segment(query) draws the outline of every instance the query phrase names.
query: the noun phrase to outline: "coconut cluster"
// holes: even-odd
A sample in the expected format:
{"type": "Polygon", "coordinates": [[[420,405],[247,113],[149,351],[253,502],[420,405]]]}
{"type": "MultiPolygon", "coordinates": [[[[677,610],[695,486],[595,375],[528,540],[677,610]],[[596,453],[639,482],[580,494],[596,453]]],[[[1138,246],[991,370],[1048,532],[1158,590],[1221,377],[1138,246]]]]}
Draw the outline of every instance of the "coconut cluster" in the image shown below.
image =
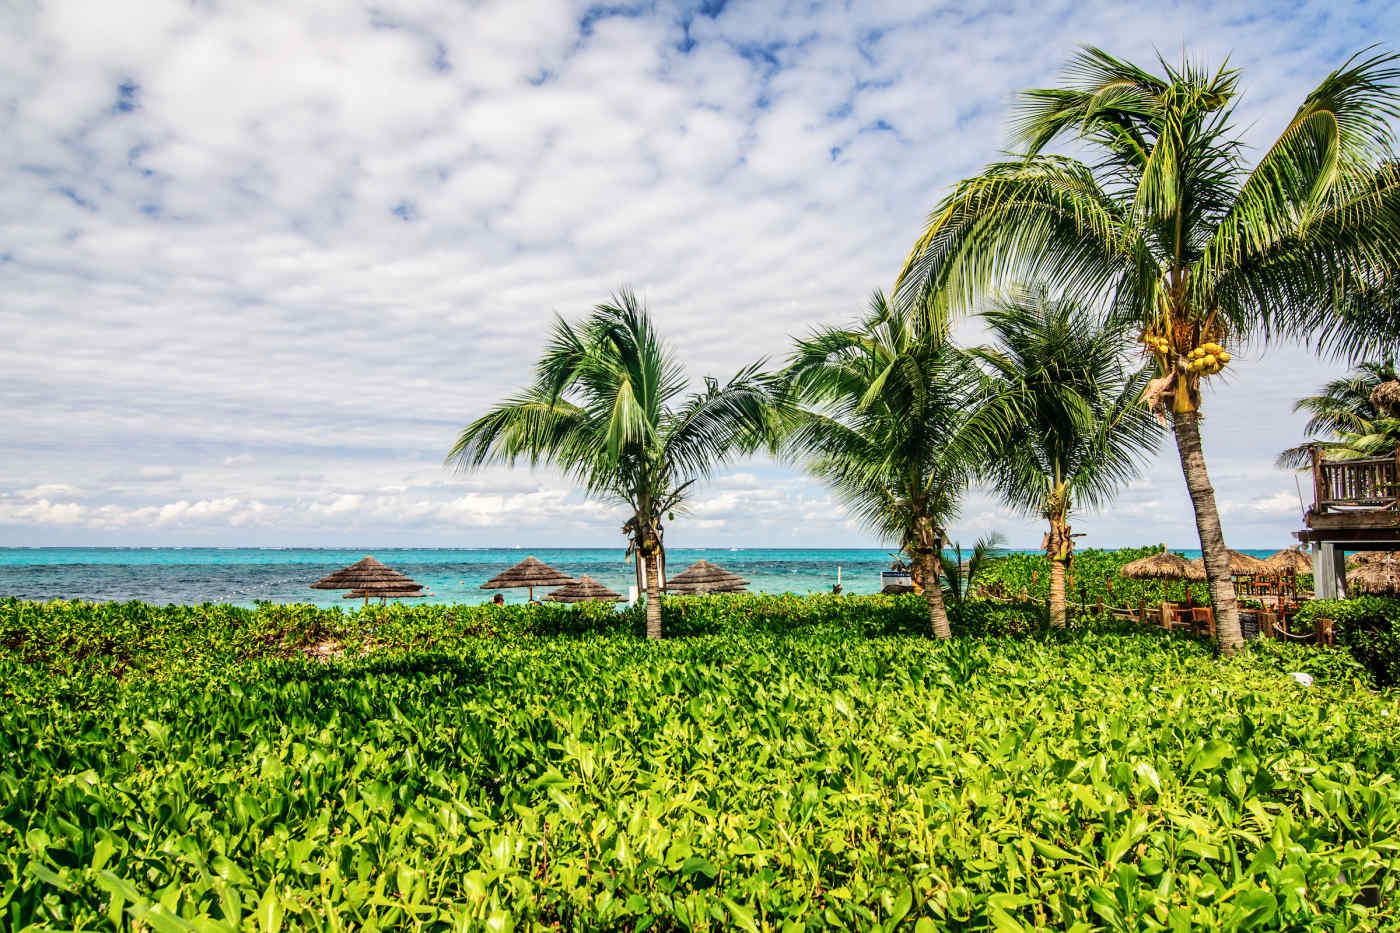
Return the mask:
{"type": "Polygon", "coordinates": [[[1219,343],[1207,342],[1194,348],[1187,354],[1188,358],[1187,368],[1192,371],[1206,375],[1212,375],[1220,372],[1231,359],[1230,355],[1219,343]]]}
{"type": "Polygon", "coordinates": [[[1170,343],[1167,338],[1154,335],[1149,333],[1143,335],[1142,340],[1148,350],[1164,356],[1169,354],[1171,347],[1170,343]]]}

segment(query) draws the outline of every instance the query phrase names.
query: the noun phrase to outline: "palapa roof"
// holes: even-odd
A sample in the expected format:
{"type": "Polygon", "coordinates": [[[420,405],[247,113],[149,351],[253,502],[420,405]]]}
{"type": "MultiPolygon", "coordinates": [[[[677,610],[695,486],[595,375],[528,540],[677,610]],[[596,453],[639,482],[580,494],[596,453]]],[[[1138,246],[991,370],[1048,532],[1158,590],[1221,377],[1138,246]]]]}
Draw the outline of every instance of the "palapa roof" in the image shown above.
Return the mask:
{"type": "Polygon", "coordinates": [[[370,555],[361,560],[310,585],[317,589],[351,589],[373,587],[395,584],[417,586],[410,578],[389,568],[370,555]]]}
{"type": "Polygon", "coordinates": [[[666,583],[666,589],[684,593],[739,592],[750,582],[735,574],[701,558],[666,583]]]}
{"type": "MultiPolygon", "coordinates": [[[[1229,569],[1232,574],[1253,574],[1270,572],[1263,560],[1233,549],[1226,549],[1229,556],[1229,569]]],[[[1189,562],[1204,574],[1205,570],[1203,558],[1197,558],[1189,562]]]]}
{"type": "Polygon", "coordinates": [[[1400,551],[1387,552],[1383,551],[1364,551],[1348,554],[1346,564],[1350,567],[1394,561],[1400,561],[1400,551]]]}
{"type": "Polygon", "coordinates": [[[481,585],[481,589],[497,589],[527,587],[561,586],[576,582],[575,578],[561,572],[538,560],[532,556],[528,556],[525,560],[502,572],[481,585]]]}
{"type": "Polygon", "coordinates": [[[550,593],[546,598],[556,602],[569,603],[590,601],[609,602],[621,602],[625,598],[584,574],[578,580],[550,593]]]}
{"type": "Polygon", "coordinates": [[[1350,588],[1359,593],[1382,595],[1400,595],[1400,560],[1376,561],[1364,563],[1347,573],[1347,581],[1350,588]]]}
{"type": "Polygon", "coordinates": [[[1119,575],[1133,579],[1146,579],[1204,581],[1206,577],[1204,570],[1178,555],[1165,550],[1131,562],[1119,569],[1119,575]]]}
{"type": "Polygon", "coordinates": [[[1264,560],[1266,572],[1279,573],[1307,574],[1312,572],[1313,567],[1311,558],[1300,550],[1296,548],[1287,548],[1272,555],[1264,560]]]}

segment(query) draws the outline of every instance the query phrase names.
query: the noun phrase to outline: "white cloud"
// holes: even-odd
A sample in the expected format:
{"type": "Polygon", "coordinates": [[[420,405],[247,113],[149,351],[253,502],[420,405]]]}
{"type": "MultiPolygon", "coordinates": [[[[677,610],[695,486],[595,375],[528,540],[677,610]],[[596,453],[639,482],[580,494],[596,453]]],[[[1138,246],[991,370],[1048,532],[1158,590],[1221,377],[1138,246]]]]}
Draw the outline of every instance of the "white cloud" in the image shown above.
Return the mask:
{"type": "Polygon", "coordinates": [[[1292,491],[1281,491],[1268,496],[1257,499],[1251,503],[1250,507],[1253,512],[1268,515],[1300,517],[1303,511],[1300,505],[1298,494],[1292,491]]]}
{"type": "MultiPolygon", "coordinates": [[[[1229,51],[1248,91],[1238,118],[1262,142],[1344,51],[1400,31],[1400,10],[1357,4],[1153,7],[1109,2],[932,10],[901,3],[774,6],[734,0],[711,18],[692,5],[664,2],[636,17],[578,3],[299,5],[57,0],[0,11],[0,256],[10,340],[0,347],[0,388],[10,413],[0,435],[11,487],[40,491],[0,499],[0,544],[78,539],[83,532],[121,543],[335,543],[400,536],[415,543],[492,544],[513,533],[575,544],[616,541],[619,517],[551,471],[451,478],[440,464],[460,425],[524,380],[555,311],[575,317],[624,282],[637,286],[694,375],[725,375],[752,358],[784,356],[791,334],[857,315],[873,287],[888,287],[928,208],[947,184],[998,154],[1014,89],[1048,83],[1081,40],[1145,61],[1182,45],[1218,64],[1229,51]]],[[[1243,352],[1234,382],[1207,398],[1206,450],[1221,500],[1252,503],[1284,477],[1269,467],[1275,449],[1295,442],[1302,422],[1287,411],[1295,389],[1324,381],[1334,370],[1287,346],[1256,362],[1243,352]]],[[[699,489],[692,514],[672,522],[667,538],[701,543],[840,544],[869,540],[816,483],[756,460],[699,489]]],[[[1075,524],[1114,544],[1163,539],[1188,547],[1195,531],[1173,452],[1165,450],[1119,504],[1075,524]]],[[[1249,544],[1274,544],[1296,521],[1279,501],[1230,513],[1249,544]]],[[[958,530],[968,539],[998,523],[1015,541],[1039,541],[1039,528],[972,497],[958,530]]]]}

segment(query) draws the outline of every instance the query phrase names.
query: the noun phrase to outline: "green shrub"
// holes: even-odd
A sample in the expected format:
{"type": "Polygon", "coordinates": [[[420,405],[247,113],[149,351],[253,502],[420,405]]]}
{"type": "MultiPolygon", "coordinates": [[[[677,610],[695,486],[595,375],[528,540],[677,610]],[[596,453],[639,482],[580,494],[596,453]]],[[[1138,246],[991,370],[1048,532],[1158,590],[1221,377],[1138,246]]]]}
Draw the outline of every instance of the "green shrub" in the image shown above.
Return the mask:
{"type": "MultiPolygon", "coordinates": [[[[297,639],[318,628],[295,611],[230,615],[207,655],[196,627],[182,629],[189,655],[206,659],[200,675],[127,677],[96,707],[22,697],[0,708],[0,925],[7,929],[721,929],[1385,929],[1396,922],[1400,813],[1395,702],[1374,695],[1309,692],[1266,670],[1215,660],[1209,647],[1188,639],[1094,631],[1028,638],[867,637],[823,604],[790,612],[780,632],[749,629],[649,643],[625,633],[525,638],[459,634],[483,613],[389,612],[370,638],[420,635],[422,620],[455,621],[457,630],[430,647],[398,647],[328,665],[270,654],[239,661],[240,645],[288,627],[297,639]]],[[[522,627],[574,629],[550,608],[499,614],[522,627]]],[[[714,618],[713,604],[680,603],[677,624],[714,618]]],[[[1022,618],[997,606],[978,624],[1016,628],[1022,618]]]]}
{"type": "Polygon", "coordinates": [[[1379,687],[1400,685],[1400,599],[1368,596],[1345,600],[1319,600],[1304,604],[1291,624],[1309,629],[1315,627],[1317,619],[1332,619],[1335,623],[1335,638],[1337,645],[1345,648],[1371,675],[1379,687]]]}
{"type": "Polygon", "coordinates": [[[1050,631],[1040,607],[971,602],[951,610],[959,638],[933,641],[919,597],[752,597],[667,600],[667,624],[678,636],[654,644],[639,638],[640,612],[606,607],[394,607],[364,611],[0,602],[0,929],[793,929],[1387,929],[1399,922],[1400,712],[1395,697],[1345,687],[1304,691],[1254,655],[1222,663],[1208,644],[1109,621],[1050,631]],[[302,649],[333,639],[346,653],[332,664],[307,661],[302,649]]]}
{"type": "Polygon", "coordinates": [[[1247,643],[1246,650],[1251,660],[1277,673],[1301,672],[1311,675],[1317,682],[1332,685],[1371,685],[1373,679],[1368,669],[1343,647],[1320,648],[1311,644],[1291,643],[1265,639],[1256,639],[1247,643]]]}

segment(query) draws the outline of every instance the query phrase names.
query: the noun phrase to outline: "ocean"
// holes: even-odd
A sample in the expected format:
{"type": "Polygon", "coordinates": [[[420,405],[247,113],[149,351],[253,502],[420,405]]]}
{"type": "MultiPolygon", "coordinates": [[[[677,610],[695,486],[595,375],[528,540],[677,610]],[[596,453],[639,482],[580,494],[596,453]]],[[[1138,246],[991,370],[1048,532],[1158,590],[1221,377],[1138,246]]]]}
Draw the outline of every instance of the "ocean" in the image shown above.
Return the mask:
{"type": "MultiPolygon", "coordinates": [[[[530,554],[573,577],[586,574],[625,596],[636,578],[621,546],[612,548],[367,549],[171,548],[0,548],[0,595],[39,600],[64,599],[189,604],[212,602],[251,606],[258,601],[323,605],[353,605],[338,592],[310,589],[310,583],[369,554],[425,586],[430,595],[410,603],[474,603],[488,601],[493,594],[479,585],[530,554]]],[[[860,594],[878,592],[881,573],[893,559],[886,549],[669,548],[666,569],[672,577],[700,557],[745,577],[754,593],[829,593],[840,569],[844,593],[860,594]]],[[[508,603],[525,602],[526,589],[502,591],[508,603]]],[[[548,591],[536,590],[537,599],[548,591]]]]}

